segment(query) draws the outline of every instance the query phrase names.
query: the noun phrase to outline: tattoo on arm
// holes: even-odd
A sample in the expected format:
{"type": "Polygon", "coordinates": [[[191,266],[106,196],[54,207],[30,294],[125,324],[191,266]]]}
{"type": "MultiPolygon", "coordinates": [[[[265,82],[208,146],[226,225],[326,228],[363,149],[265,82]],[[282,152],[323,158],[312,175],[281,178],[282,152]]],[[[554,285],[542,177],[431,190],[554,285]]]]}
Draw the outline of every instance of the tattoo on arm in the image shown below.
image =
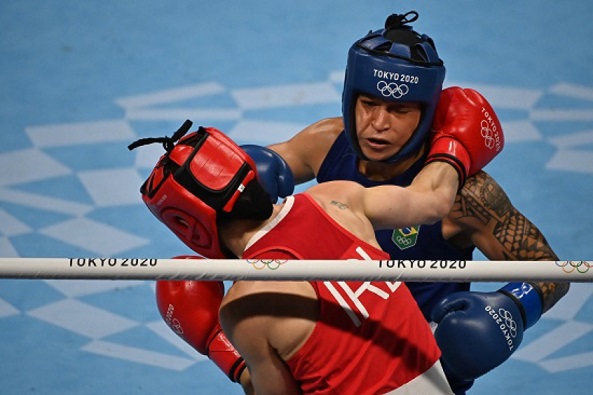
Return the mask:
{"type": "Polygon", "coordinates": [[[568,292],[570,284],[568,283],[557,283],[539,282],[534,284],[538,287],[542,295],[543,303],[542,309],[544,313],[552,307],[568,292]]]}
{"type": "MultiPolygon", "coordinates": [[[[458,219],[464,218],[478,220],[480,231],[487,232],[489,244],[491,259],[536,261],[537,260],[558,260],[558,258],[539,229],[513,206],[503,189],[487,173],[480,172],[473,177],[468,178],[454,205],[454,216],[458,219]]],[[[544,302],[544,312],[553,306],[568,290],[568,283],[537,283],[542,293],[544,302]]]]}
{"type": "Polygon", "coordinates": [[[480,228],[490,233],[489,239],[495,241],[500,259],[511,260],[557,260],[556,256],[543,235],[537,227],[533,224],[512,205],[507,195],[497,183],[483,171],[468,179],[457,200],[454,210],[457,210],[456,217],[472,217],[480,221],[480,228]]]}
{"type": "Polygon", "coordinates": [[[342,210],[344,210],[348,208],[348,205],[334,200],[333,200],[329,203],[332,205],[333,205],[342,210]]]}

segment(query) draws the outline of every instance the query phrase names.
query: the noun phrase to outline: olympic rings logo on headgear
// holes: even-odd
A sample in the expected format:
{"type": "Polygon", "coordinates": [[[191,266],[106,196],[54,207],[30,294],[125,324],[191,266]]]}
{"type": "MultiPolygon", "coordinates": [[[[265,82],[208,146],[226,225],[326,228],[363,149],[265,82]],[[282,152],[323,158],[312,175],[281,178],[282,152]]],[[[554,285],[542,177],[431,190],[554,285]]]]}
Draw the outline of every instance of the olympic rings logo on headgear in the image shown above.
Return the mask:
{"type": "Polygon", "coordinates": [[[569,274],[574,272],[581,273],[588,273],[589,269],[593,267],[593,262],[585,261],[556,261],[556,265],[562,268],[564,272],[569,274]]]}
{"type": "Polygon", "coordinates": [[[402,84],[398,85],[397,83],[393,82],[388,83],[382,80],[377,83],[377,88],[382,95],[386,97],[390,96],[398,99],[404,96],[409,92],[409,88],[406,84],[402,84]]]}
{"type": "Polygon", "coordinates": [[[485,143],[485,146],[490,149],[494,148],[495,142],[494,134],[487,121],[482,119],[481,124],[481,135],[484,139],[485,143]]]}
{"type": "Polygon", "coordinates": [[[247,259],[247,263],[251,264],[256,270],[262,270],[266,268],[270,270],[277,270],[282,264],[286,263],[287,260],[272,259],[247,259]]]}

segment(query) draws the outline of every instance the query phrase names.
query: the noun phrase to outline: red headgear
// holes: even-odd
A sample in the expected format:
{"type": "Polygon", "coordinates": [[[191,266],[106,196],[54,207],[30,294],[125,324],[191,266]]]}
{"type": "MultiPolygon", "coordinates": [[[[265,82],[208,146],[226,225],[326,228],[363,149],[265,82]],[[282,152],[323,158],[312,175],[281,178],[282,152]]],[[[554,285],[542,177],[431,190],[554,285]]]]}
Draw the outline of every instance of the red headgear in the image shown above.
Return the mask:
{"type": "Polygon", "coordinates": [[[204,257],[214,259],[230,257],[221,247],[216,220],[218,212],[230,212],[247,184],[256,178],[256,166],[250,157],[226,135],[217,129],[200,127],[197,131],[179,139],[191,126],[191,122],[187,121],[172,138],[154,139],[143,139],[130,145],[130,149],[153,142],[163,142],[167,153],[162,156],[150,175],[141,188],[142,198],[152,213],[170,229],[190,248],[204,257]]]}

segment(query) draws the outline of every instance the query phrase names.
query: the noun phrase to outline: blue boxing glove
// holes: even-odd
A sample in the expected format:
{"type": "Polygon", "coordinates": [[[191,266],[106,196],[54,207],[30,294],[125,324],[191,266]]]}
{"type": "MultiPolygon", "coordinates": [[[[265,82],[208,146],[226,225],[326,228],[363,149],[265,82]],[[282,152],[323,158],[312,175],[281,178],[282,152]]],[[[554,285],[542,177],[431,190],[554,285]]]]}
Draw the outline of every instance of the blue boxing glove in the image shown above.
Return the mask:
{"type": "Polygon", "coordinates": [[[241,147],[254,161],[257,169],[259,182],[270,197],[272,202],[276,203],[279,197],[285,197],[293,193],[294,189],[294,178],[291,169],[281,156],[274,151],[264,146],[252,145],[242,145],[241,147]]]}
{"type": "Polygon", "coordinates": [[[457,292],[447,296],[432,310],[431,319],[438,324],[435,333],[435,337],[442,352],[441,361],[456,378],[463,380],[474,380],[503,363],[513,354],[522,342],[524,330],[530,327],[538,321],[542,313],[542,297],[539,290],[529,283],[510,283],[493,293],[470,292],[457,292]]]}

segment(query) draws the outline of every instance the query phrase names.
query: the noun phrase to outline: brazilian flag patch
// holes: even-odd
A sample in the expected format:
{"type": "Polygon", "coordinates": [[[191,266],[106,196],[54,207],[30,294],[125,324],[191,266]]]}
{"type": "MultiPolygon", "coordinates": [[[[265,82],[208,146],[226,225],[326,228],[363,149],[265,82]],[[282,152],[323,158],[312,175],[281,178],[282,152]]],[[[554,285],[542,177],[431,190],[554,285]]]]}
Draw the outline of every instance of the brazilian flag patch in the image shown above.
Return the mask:
{"type": "Polygon", "coordinates": [[[415,246],[416,244],[420,228],[420,226],[413,226],[400,229],[395,229],[392,234],[392,240],[396,246],[402,250],[415,246]]]}

